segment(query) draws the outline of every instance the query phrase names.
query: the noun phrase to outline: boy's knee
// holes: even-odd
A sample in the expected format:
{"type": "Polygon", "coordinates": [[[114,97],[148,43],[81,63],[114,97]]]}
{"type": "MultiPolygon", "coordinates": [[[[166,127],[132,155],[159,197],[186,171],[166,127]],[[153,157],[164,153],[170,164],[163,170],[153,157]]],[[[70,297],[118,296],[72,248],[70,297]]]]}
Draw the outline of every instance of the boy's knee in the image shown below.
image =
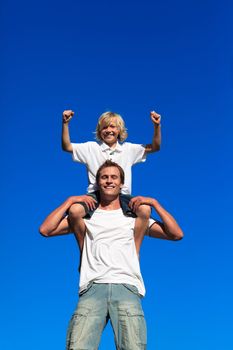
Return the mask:
{"type": "Polygon", "coordinates": [[[148,205],[140,205],[140,206],[137,210],[136,215],[141,218],[145,219],[149,219],[151,215],[151,207],[148,205]]]}
{"type": "Polygon", "coordinates": [[[85,217],[85,209],[83,205],[76,203],[78,204],[74,204],[70,207],[69,211],[69,215],[70,219],[76,219],[83,218],[84,215],[85,217]]]}

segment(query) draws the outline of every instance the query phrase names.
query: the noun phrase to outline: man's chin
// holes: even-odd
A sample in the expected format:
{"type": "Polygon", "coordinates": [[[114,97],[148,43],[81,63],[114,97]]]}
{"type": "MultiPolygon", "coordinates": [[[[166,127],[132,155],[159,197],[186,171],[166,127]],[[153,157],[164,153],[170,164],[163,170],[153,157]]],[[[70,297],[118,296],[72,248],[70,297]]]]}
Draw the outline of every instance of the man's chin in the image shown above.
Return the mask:
{"type": "Polygon", "coordinates": [[[102,189],[104,190],[100,190],[100,192],[101,198],[110,200],[113,199],[117,198],[119,196],[119,192],[114,191],[110,189],[102,189]]]}

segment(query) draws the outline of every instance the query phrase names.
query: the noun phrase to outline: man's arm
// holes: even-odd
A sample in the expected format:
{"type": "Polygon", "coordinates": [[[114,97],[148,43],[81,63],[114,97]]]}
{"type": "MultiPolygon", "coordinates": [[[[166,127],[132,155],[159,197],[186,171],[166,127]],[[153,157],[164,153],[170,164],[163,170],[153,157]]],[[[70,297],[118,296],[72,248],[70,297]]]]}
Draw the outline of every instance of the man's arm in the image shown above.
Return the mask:
{"type": "Polygon", "coordinates": [[[66,110],[63,112],[62,119],[62,149],[65,151],[72,153],[73,149],[71,144],[69,132],[69,123],[72,118],[74,114],[75,113],[71,110],[66,110]]]}
{"type": "Polygon", "coordinates": [[[72,231],[68,221],[66,213],[72,205],[78,202],[85,202],[87,206],[91,209],[95,206],[95,200],[90,196],[85,195],[81,196],[71,196],[57,208],[48,215],[47,217],[41,225],[39,229],[39,231],[43,236],[48,237],[56,236],[61,235],[72,233],[72,231]]]}
{"type": "Polygon", "coordinates": [[[149,205],[155,209],[161,220],[161,222],[156,222],[147,230],[147,235],[154,238],[158,238],[177,241],[183,239],[183,232],[178,224],[172,215],[165,210],[156,199],[151,198],[147,197],[138,196],[131,199],[129,204],[133,211],[135,212],[140,205],[144,204],[149,205]]]}
{"type": "Polygon", "coordinates": [[[157,114],[155,111],[151,111],[153,112],[150,112],[151,119],[154,125],[154,133],[153,137],[152,142],[151,144],[147,144],[145,150],[146,153],[152,153],[160,150],[161,140],[161,115],[157,114]]]}

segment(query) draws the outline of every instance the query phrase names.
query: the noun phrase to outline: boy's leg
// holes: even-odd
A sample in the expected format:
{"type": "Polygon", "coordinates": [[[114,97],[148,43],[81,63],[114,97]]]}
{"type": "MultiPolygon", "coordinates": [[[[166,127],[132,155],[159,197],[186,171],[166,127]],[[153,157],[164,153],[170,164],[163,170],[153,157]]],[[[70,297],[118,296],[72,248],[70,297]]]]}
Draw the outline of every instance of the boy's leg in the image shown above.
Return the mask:
{"type": "Polygon", "coordinates": [[[131,195],[125,194],[120,194],[120,203],[122,210],[124,214],[125,215],[127,216],[136,218],[137,215],[135,214],[129,206],[129,203],[130,201],[133,197],[131,195]]]}
{"type": "Polygon", "coordinates": [[[80,249],[80,252],[82,252],[84,240],[85,228],[85,224],[83,220],[83,218],[86,214],[86,211],[83,205],[78,203],[75,203],[70,207],[69,212],[68,220],[71,227],[74,232],[75,235],[80,249]]]}
{"type": "MultiPolygon", "coordinates": [[[[68,213],[68,220],[71,227],[75,234],[80,250],[80,252],[82,252],[84,240],[85,230],[84,226],[84,222],[81,223],[81,219],[85,217],[89,217],[90,218],[93,214],[96,208],[93,210],[88,208],[87,204],[84,202],[77,202],[70,207],[68,213]]],[[[98,191],[91,193],[87,195],[90,196],[95,199],[97,203],[96,207],[98,207],[99,200],[99,196],[98,191]]]]}
{"type": "Polygon", "coordinates": [[[122,209],[125,215],[127,216],[136,217],[135,224],[134,234],[136,249],[139,256],[140,247],[149,224],[149,221],[151,213],[151,207],[147,205],[140,205],[135,214],[129,206],[129,204],[130,200],[134,197],[130,196],[132,195],[120,194],[120,201],[122,209]]]}
{"type": "Polygon", "coordinates": [[[139,256],[139,254],[140,248],[145,234],[147,230],[151,213],[151,207],[147,205],[142,205],[137,209],[136,213],[137,217],[135,221],[134,235],[136,250],[139,256]]]}

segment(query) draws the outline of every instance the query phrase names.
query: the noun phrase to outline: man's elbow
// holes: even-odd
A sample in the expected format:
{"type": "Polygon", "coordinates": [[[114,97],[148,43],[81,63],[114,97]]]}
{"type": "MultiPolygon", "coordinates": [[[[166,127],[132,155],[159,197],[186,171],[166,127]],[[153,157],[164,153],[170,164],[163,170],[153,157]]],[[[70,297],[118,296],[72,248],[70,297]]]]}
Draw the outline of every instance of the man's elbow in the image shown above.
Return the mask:
{"type": "Polygon", "coordinates": [[[184,235],[183,231],[180,229],[178,230],[173,233],[172,234],[172,240],[177,241],[181,240],[182,238],[183,240],[184,235]]]}
{"type": "Polygon", "coordinates": [[[51,235],[49,233],[51,232],[46,228],[47,227],[42,224],[39,228],[39,233],[44,237],[48,237],[51,235]]]}

